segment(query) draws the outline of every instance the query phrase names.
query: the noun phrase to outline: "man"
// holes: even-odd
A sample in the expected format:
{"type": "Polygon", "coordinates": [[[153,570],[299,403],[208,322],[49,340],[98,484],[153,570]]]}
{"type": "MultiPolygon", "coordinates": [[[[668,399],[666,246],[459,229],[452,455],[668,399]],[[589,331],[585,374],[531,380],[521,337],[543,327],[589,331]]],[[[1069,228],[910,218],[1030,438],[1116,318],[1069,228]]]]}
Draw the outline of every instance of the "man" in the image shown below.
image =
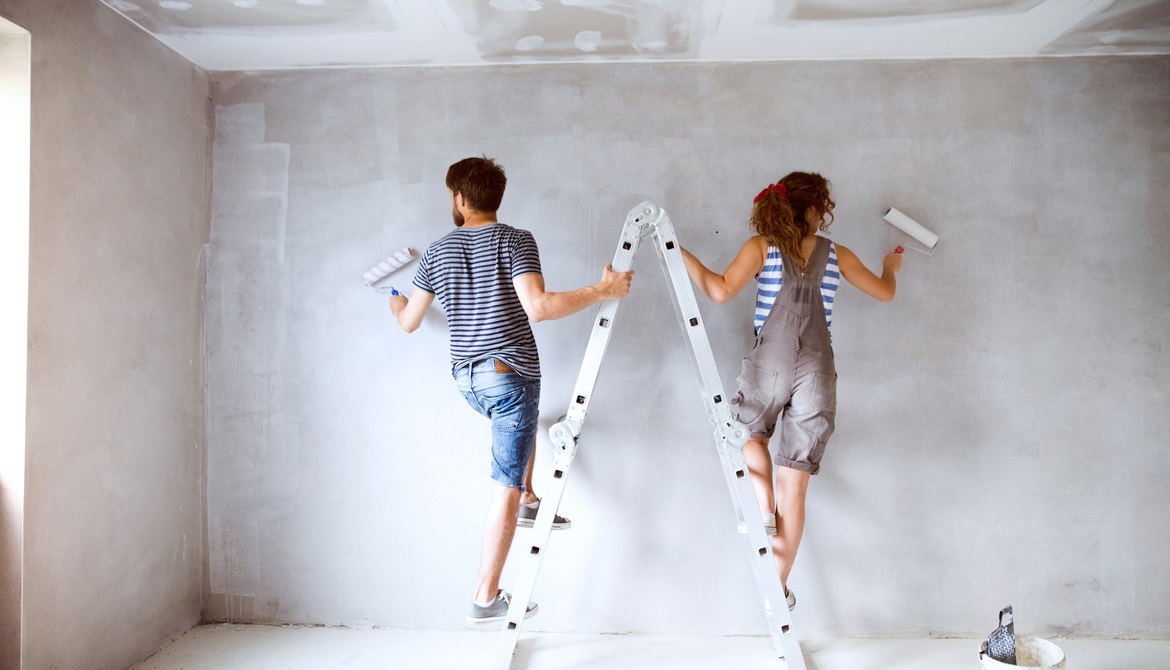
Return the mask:
{"type": "MultiPolygon", "coordinates": [[[[473,409],[492,419],[492,477],[495,483],[492,501],[485,521],[481,561],[475,593],[466,617],[470,623],[487,623],[504,619],[512,596],[499,588],[499,580],[517,526],[531,527],[540,501],[531,488],[540,386],[540,369],[537,349],[529,322],[563,318],[604,300],[621,298],[628,294],[633,272],[616,272],[607,264],[599,283],[567,292],[546,292],[537,247],[531,233],[498,222],[496,216],[507,183],[503,168],[490,159],[472,157],[451,165],[446,176],[456,229],[429,246],[419,261],[412,296],[391,295],[389,308],[407,334],[417,329],[436,295],[449,321],[452,370],[458,388],[473,409]]],[[[568,528],[570,521],[558,516],[554,520],[554,529],[568,528]]],[[[528,604],[526,618],[536,614],[536,604],[528,604]]]]}

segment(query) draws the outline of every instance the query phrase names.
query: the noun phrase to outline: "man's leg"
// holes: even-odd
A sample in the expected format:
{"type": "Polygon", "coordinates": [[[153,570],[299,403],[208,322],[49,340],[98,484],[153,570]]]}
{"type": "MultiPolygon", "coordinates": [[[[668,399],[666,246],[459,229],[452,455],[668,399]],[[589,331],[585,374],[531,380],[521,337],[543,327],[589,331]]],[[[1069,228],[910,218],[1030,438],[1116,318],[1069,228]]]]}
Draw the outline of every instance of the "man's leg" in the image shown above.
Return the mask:
{"type": "Polygon", "coordinates": [[[786,586],[802,537],[805,521],[805,502],[810,476],[809,472],[781,466],[776,471],[776,490],[779,504],[777,511],[777,534],[773,539],[773,551],[782,583],[786,586]]]}
{"type": "MultiPolygon", "coordinates": [[[[531,452],[527,465],[524,481],[525,488],[520,497],[521,507],[517,527],[524,528],[530,528],[534,526],[537,513],[539,509],[540,498],[536,495],[533,488],[532,479],[535,458],[536,442],[534,437],[531,452]]],[[[551,528],[553,530],[563,530],[571,527],[571,521],[558,514],[554,516],[551,528]]]]}
{"type": "Polygon", "coordinates": [[[481,604],[486,604],[495,598],[499,589],[499,580],[515,533],[518,508],[520,501],[520,488],[507,487],[495,482],[493,495],[484,524],[482,552],[475,596],[475,601],[481,604]]]}
{"type": "Polygon", "coordinates": [[[484,523],[480,568],[476,586],[475,601],[483,605],[495,598],[499,589],[499,582],[515,533],[522,494],[521,487],[531,487],[539,395],[539,381],[527,379],[514,374],[487,373],[476,379],[476,395],[492,421],[493,495],[484,523]]]}
{"type": "Polygon", "coordinates": [[[532,450],[527,465],[524,483],[525,489],[521,495],[520,499],[520,503],[527,504],[533,504],[539,501],[539,498],[535,495],[533,486],[532,477],[534,469],[535,456],[536,452],[536,439],[534,436],[532,450]]]}

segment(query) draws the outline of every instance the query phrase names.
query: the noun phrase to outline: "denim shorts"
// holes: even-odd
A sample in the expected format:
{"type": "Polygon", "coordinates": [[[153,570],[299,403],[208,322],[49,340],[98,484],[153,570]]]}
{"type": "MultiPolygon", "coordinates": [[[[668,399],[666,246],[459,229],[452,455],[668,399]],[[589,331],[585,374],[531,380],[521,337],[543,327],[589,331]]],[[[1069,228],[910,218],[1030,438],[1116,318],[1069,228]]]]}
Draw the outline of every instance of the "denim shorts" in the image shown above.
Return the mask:
{"type": "Polygon", "coordinates": [[[471,407],[492,420],[492,479],[503,486],[523,489],[528,462],[533,450],[537,431],[540,388],[540,380],[527,377],[510,370],[506,365],[498,366],[496,359],[488,358],[457,367],[453,372],[457,387],[471,407]],[[498,372],[501,367],[508,371],[498,372]]]}

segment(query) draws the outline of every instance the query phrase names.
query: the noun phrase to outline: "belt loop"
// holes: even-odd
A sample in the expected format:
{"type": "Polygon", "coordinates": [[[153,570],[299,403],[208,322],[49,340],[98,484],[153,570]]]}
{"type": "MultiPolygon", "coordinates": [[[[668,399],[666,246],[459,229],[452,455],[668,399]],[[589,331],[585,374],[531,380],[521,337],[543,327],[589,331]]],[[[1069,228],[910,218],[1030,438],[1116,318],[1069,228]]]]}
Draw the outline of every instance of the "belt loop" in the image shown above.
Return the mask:
{"type": "Polygon", "coordinates": [[[474,361],[463,360],[456,363],[453,368],[453,376],[458,374],[463,368],[467,368],[469,376],[470,377],[472,370],[474,366],[474,361]]]}

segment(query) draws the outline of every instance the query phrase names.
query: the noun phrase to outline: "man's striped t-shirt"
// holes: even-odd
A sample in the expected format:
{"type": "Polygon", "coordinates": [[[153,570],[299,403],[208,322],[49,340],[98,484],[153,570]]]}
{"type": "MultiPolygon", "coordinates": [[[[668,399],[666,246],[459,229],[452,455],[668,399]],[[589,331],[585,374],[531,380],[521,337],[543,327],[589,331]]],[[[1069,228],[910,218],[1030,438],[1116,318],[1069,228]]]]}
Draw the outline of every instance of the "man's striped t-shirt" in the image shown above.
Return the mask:
{"type": "MultiPolygon", "coordinates": [[[[783,262],[781,253],[778,247],[769,244],[764,266],[756,278],[758,283],[756,308],[754,318],[755,333],[758,334],[773,306],[783,283],[783,262]]],[[[830,243],[829,255],[821,285],[821,291],[827,325],[831,328],[833,306],[835,295],[840,285],[840,271],[835,244],[830,243]]]]}
{"type": "Polygon", "coordinates": [[[528,317],[517,295],[512,279],[524,274],[541,274],[538,248],[531,233],[498,222],[481,227],[456,229],[430,245],[421,258],[413,283],[416,287],[435,294],[446,313],[450,332],[450,352],[453,368],[461,364],[489,357],[502,360],[523,376],[540,378],[539,357],[528,317]]]}

